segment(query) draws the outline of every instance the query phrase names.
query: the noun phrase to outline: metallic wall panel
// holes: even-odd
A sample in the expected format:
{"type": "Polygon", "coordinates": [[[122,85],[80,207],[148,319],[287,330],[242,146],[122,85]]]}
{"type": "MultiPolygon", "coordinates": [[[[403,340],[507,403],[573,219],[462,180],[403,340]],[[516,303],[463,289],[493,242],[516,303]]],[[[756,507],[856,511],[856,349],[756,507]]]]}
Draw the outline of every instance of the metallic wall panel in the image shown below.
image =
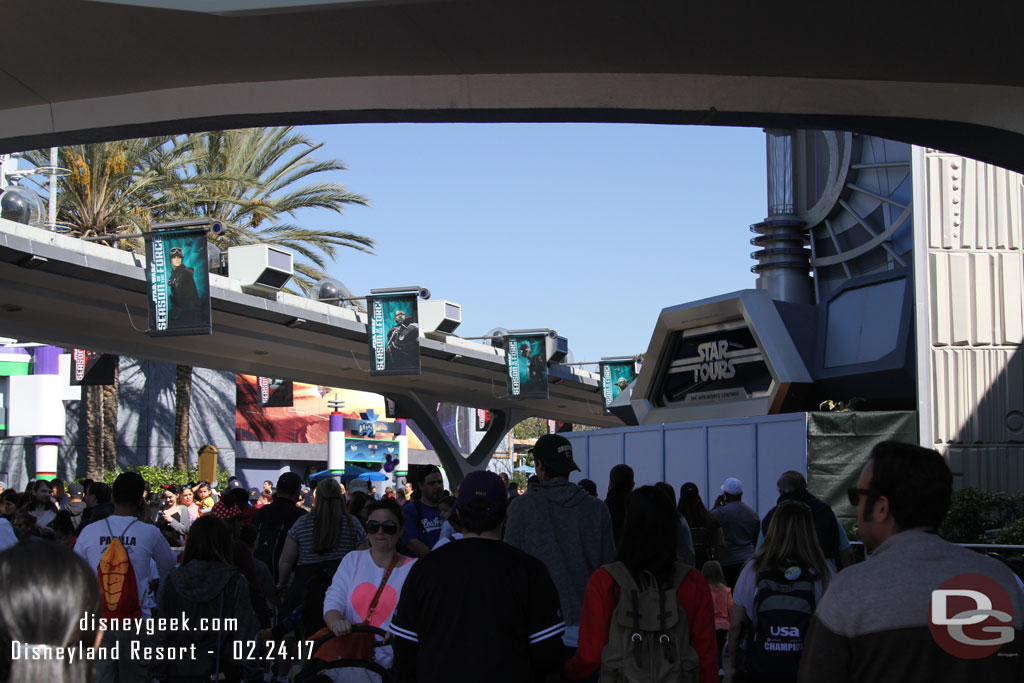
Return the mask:
{"type": "Polygon", "coordinates": [[[955,480],[955,487],[972,487],[984,490],[1018,492],[1024,488],[1024,446],[950,446],[947,451],[950,465],[956,475],[955,480]]]}
{"type": "Polygon", "coordinates": [[[1024,489],[1024,317],[1024,185],[1020,174],[965,158],[933,150],[923,150],[923,164],[917,167],[922,175],[918,225],[925,231],[917,245],[927,248],[925,272],[917,273],[918,286],[927,288],[929,305],[918,313],[918,335],[928,335],[923,342],[928,356],[918,383],[930,418],[922,421],[922,442],[947,454],[959,486],[1015,492],[1024,489]]]}

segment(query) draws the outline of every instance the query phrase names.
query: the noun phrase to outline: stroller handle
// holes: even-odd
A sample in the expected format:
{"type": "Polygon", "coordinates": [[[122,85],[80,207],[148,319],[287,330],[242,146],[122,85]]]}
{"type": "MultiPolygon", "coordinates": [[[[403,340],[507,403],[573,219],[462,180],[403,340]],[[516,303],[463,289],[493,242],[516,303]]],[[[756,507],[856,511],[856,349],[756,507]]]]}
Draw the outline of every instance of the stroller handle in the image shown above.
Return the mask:
{"type": "MultiPolygon", "coordinates": [[[[378,627],[364,624],[352,624],[351,633],[369,633],[382,638],[386,637],[388,632],[378,627]]],[[[336,636],[330,631],[314,641],[311,651],[314,652],[324,644],[333,639],[341,636],[336,636]]],[[[379,646],[381,641],[375,641],[375,646],[379,646]]]]}

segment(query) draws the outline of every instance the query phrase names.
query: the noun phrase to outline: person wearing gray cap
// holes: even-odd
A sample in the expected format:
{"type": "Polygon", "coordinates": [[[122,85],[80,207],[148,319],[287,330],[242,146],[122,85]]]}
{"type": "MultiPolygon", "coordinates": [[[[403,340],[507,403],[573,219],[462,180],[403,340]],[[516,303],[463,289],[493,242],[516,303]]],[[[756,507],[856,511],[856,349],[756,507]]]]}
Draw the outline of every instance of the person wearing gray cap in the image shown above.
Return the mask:
{"type": "Polygon", "coordinates": [[[86,508],[86,504],[83,499],[84,497],[84,488],[81,483],[73,482],[67,486],[68,501],[65,508],[70,512],[73,525],[77,529],[81,521],[84,512],[86,508]]]}
{"type": "Polygon", "coordinates": [[[731,588],[735,587],[736,581],[744,564],[753,554],[755,545],[760,529],[760,519],[756,511],[742,502],[743,486],[739,479],[730,477],[726,479],[721,488],[725,498],[725,504],[710,511],[721,524],[725,539],[725,550],[720,560],[727,584],[731,588]]]}
{"type": "Polygon", "coordinates": [[[557,588],[566,630],[563,639],[568,655],[572,655],[577,647],[580,619],[587,582],[597,568],[614,560],[615,548],[611,515],[603,502],[568,480],[569,473],[580,469],[573,460],[571,441],[558,434],[540,436],[532,450],[539,483],[530,487],[527,494],[516,498],[510,506],[505,541],[541,560],[547,568],[557,588]]]}

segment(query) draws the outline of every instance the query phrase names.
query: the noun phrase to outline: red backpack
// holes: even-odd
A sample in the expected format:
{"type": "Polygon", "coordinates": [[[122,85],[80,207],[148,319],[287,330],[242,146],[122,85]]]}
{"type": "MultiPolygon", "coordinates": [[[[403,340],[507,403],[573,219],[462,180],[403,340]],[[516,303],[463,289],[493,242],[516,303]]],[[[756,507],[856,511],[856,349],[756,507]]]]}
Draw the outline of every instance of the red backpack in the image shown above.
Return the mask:
{"type": "Polygon", "coordinates": [[[142,616],[141,604],[138,595],[138,586],[134,569],[131,560],[122,542],[123,536],[136,520],[129,523],[120,537],[113,535],[109,520],[105,520],[112,539],[101,557],[98,568],[103,617],[108,619],[113,618],[137,618],[142,616]]]}

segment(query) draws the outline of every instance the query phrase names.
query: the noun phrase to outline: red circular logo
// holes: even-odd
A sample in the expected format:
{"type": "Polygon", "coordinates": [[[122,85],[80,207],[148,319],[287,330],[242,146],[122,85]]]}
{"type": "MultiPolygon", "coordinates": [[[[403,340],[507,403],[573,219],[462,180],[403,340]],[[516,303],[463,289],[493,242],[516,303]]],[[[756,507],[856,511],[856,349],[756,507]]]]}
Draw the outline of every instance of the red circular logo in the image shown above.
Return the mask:
{"type": "Polygon", "coordinates": [[[989,656],[1014,639],[1012,602],[1006,590],[993,578],[980,574],[960,574],[948,580],[932,593],[929,608],[929,628],[934,639],[945,651],[956,657],[966,659],[977,659],[989,656]]]}

